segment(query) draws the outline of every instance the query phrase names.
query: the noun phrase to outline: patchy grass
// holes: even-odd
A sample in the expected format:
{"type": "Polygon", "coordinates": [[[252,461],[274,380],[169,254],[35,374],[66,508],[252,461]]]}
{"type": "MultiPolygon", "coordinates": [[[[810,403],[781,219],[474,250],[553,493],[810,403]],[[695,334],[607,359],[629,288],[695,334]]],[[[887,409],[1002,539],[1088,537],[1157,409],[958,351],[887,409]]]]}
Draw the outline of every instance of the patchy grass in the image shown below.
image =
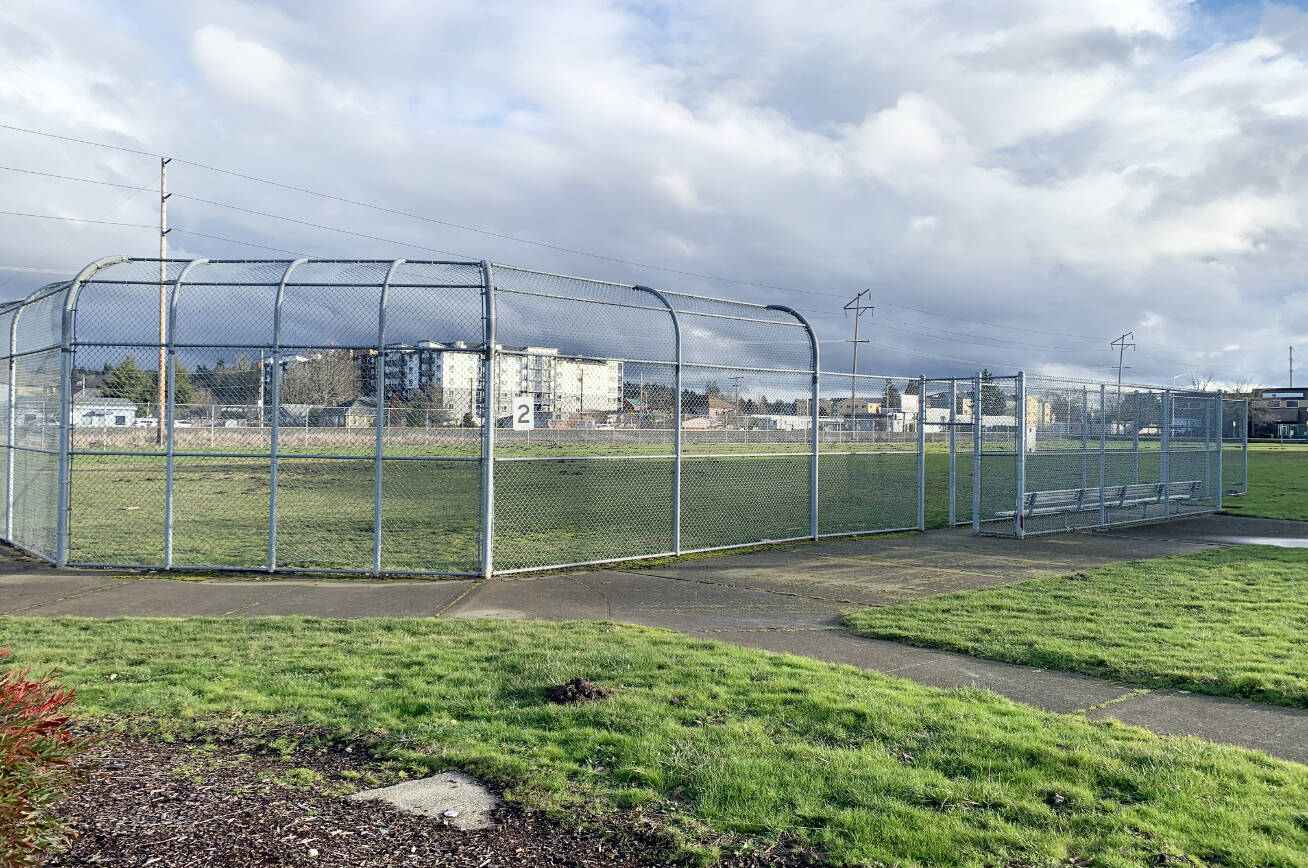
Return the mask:
{"type": "Polygon", "coordinates": [[[1147,686],[1167,686],[1288,706],[1308,706],[1308,552],[1248,545],[1171,558],[1117,564],[1066,577],[1042,579],[991,589],[963,592],[892,607],[865,610],[847,618],[847,627],[859,635],[952,650],[997,660],[1079,672],[1147,686]]]}
{"type": "MultiPolygon", "coordinates": [[[[1248,455],[1249,489],[1247,494],[1224,498],[1223,511],[1238,515],[1286,519],[1308,520],[1308,445],[1251,444],[1248,455]]],[[[1227,452],[1228,460],[1238,461],[1240,452],[1227,452]]],[[[1239,479],[1224,467],[1224,475],[1229,481],[1239,479]]]]}
{"type": "Polygon", "coordinates": [[[506,786],[509,798],[543,808],[593,804],[601,811],[640,806],[692,844],[741,835],[774,840],[788,830],[835,863],[926,865],[1055,865],[1136,866],[1188,859],[1207,864],[1305,866],[1308,858],[1308,768],[1243,750],[1039,711],[979,690],[942,691],[855,669],[697,640],[662,631],[609,624],[408,620],[327,621],[285,618],[246,620],[52,620],[0,618],[0,629],[22,663],[59,666],[92,715],[158,717],[181,726],[241,717],[283,719],[342,735],[385,735],[381,747],[390,759],[435,771],[458,766],[506,786]],[[613,699],[565,706],[545,702],[544,689],[579,675],[614,690],[613,699]]]}

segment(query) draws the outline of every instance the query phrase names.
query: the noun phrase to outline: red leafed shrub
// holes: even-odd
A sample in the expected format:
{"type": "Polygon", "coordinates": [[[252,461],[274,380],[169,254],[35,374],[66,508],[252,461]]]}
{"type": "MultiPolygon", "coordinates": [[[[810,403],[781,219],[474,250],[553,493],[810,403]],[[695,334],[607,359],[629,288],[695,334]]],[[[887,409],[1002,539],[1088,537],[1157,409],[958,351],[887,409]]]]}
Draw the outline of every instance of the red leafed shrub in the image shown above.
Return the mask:
{"type": "MultiPolygon", "coordinates": [[[[38,864],[42,850],[59,844],[64,838],[65,828],[48,811],[71,784],[84,776],[71,762],[87,742],[73,733],[67,711],[74,698],[74,691],[54,686],[48,677],[32,678],[29,668],[0,670],[0,866],[8,867],[38,864]]],[[[0,662],[8,656],[9,648],[0,648],[0,662]]]]}

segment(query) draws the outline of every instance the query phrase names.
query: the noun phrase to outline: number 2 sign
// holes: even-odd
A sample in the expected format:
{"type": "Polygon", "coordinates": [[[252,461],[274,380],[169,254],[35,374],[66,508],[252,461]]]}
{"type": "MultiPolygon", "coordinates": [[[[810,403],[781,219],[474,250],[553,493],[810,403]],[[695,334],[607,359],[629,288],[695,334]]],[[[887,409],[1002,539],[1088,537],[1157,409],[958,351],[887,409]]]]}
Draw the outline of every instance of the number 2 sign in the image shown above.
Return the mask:
{"type": "Polygon", "coordinates": [[[529,430],[534,428],[534,407],[532,395],[519,395],[514,399],[513,416],[513,430],[529,430]]]}

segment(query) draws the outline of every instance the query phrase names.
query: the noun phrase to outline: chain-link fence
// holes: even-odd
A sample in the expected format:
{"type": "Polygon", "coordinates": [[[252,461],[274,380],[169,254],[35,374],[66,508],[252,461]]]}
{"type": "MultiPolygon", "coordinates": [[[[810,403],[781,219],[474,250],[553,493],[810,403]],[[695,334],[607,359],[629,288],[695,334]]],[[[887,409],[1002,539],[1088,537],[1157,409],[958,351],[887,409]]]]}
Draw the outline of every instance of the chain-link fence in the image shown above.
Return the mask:
{"type": "Polygon", "coordinates": [[[1248,458],[1249,398],[1225,398],[1222,405],[1222,482],[1224,495],[1242,495],[1248,493],[1248,458]]]}
{"type": "Polygon", "coordinates": [[[973,520],[978,531],[1018,536],[1149,521],[1220,509],[1225,485],[1223,437],[1224,402],[1220,392],[1202,392],[1106,384],[1020,374],[982,404],[983,446],[981,458],[986,507],[973,520]],[[991,428],[996,435],[985,438],[991,428]]]}
{"type": "Polygon", "coordinates": [[[1237,427],[1208,395],[1132,389],[1107,395],[1096,385],[982,375],[950,380],[822,372],[818,344],[805,318],[791,310],[467,261],[169,261],[110,258],[0,311],[9,335],[5,377],[5,539],[56,564],[480,575],[710,550],[752,544],[969,523],[988,533],[1089,527],[1105,514],[1133,520],[1214,507],[1229,467],[1212,476],[1237,427]],[[1168,496],[1151,504],[1112,502],[1123,483],[1163,483],[1168,496]],[[1017,492],[1036,498],[1019,510],[1017,492]]]}

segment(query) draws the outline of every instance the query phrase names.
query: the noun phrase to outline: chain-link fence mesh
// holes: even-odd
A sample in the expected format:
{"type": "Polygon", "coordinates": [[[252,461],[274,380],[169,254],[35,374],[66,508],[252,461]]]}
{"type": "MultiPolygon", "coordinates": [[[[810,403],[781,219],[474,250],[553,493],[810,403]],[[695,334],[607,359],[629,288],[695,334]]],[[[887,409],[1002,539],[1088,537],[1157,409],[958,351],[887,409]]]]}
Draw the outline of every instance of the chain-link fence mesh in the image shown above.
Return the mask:
{"type": "Polygon", "coordinates": [[[1222,430],[1221,434],[1223,446],[1222,457],[1222,481],[1225,496],[1236,496],[1248,493],[1248,456],[1249,398],[1229,398],[1223,400],[1222,430]]]}
{"type": "Polygon", "coordinates": [[[1247,402],[1218,403],[1212,395],[991,376],[939,379],[820,372],[818,343],[804,318],[791,310],[470,262],[344,261],[173,261],[108,259],[0,310],[0,326],[9,335],[3,377],[5,539],[55,563],[188,568],[489,574],[799,539],[971,523],[982,532],[1042,532],[1213,509],[1219,492],[1241,490],[1247,402]]]}
{"type": "Polygon", "coordinates": [[[1099,527],[1179,516],[1218,509],[1224,474],[1222,440],[1223,401],[1220,394],[1132,386],[1120,387],[1086,381],[1019,375],[1013,391],[1012,416],[1005,414],[995,420],[1012,427],[1012,439],[1004,450],[983,456],[984,487],[1002,487],[1012,500],[981,519],[992,519],[990,532],[1023,535],[1099,527]]]}

